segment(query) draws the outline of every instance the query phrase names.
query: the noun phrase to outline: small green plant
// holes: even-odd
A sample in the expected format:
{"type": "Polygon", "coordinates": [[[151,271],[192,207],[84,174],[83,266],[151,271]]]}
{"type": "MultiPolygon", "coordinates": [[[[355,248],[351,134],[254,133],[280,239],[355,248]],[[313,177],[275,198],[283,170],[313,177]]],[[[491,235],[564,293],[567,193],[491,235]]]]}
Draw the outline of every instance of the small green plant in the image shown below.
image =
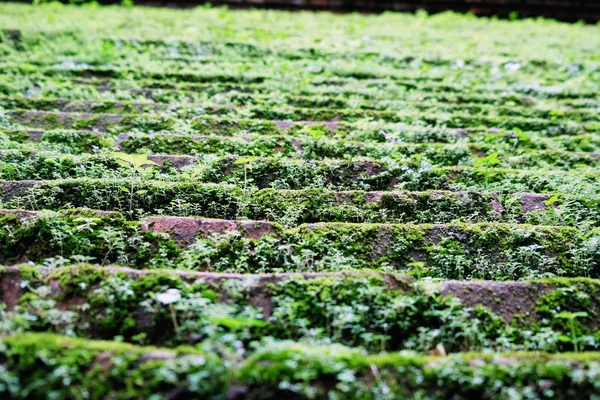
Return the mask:
{"type": "Polygon", "coordinates": [[[553,195],[547,200],[543,201],[543,203],[547,206],[551,206],[558,202],[559,200],[558,195],[553,195]]]}
{"type": "Polygon", "coordinates": [[[480,167],[489,168],[500,164],[502,162],[497,158],[499,157],[499,153],[498,152],[494,152],[485,157],[481,157],[476,159],[474,162],[474,167],[478,168],[480,167]]]}
{"type": "MultiPolygon", "coordinates": [[[[141,180],[149,171],[149,170],[143,166],[152,165],[157,165],[156,163],[148,159],[148,154],[129,154],[121,152],[115,152],[111,154],[117,158],[117,163],[122,166],[127,167],[132,169],[133,175],[141,180]]],[[[134,195],[140,195],[145,194],[147,190],[135,190],[136,179],[131,179],[131,183],[129,187],[121,186],[120,189],[129,194],[129,214],[131,218],[133,215],[133,199],[134,195]]]]}
{"type": "Polygon", "coordinates": [[[499,159],[499,152],[494,152],[485,157],[481,157],[474,160],[474,168],[481,168],[481,167],[485,168],[484,175],[485,173],[485,180],[486,186],[488,185],[489,173],[489,168],[491,168],[502,163],[499,159]]]}
{"type": "Polygon", "coordinates": [[[408,262],[407,267],[411,268],[411,271],[409,271],[415,275],[417,279],[421,279],[423,273],[427,273],[428,270],[425,268],[426,264],[425,262],[419,261],[421,262],[415,262],[409,263],[408,262]]]}
{"type": "Polygon", "coordinates": [[[570,337],[564,335],[560,338],[564,341],[572,341],[574,348],[574,350],[577,354],[579,351],[579,344],[578,346],[579,339],[576,329],[575,320],[578,318],[584,318],[588,316],[588,312],[562,312],[558,314],[557,313],[556,318],[563,319],[567,320],[568,322],[571,333],[570,337]]]}
{"type": "Polygon", "coordinates": [[[234,165],[243,165],[244,167],[244,192],[247,192],[247,188],[248,184],[254,180],[251,177],[250,180],[247,176],[248,169],[251,169],[252,167],[251,163],[257,160],[259,158],[255,157],[241,157],[243,158],[238,158],[234,163],[234,165]]]}

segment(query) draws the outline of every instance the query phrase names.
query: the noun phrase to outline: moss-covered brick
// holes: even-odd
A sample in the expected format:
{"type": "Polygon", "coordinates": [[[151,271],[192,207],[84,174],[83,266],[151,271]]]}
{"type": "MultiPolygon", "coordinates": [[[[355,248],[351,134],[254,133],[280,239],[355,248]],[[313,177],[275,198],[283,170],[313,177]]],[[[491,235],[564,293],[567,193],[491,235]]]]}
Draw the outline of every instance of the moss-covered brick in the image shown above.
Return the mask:
{"type": "MultiPolygon", "coordinates": [[[[54,331],[101,339],[118,335],[134,343],[143,334],[143,343],[171,346],[197,340],[197,332],[205,332],[204,341],[219,340],[223,335],[234,334],[246,343],[254,342],[265,336],[286,340],[323,339],[354,346],[359,345],[371,351],[411,349],[423,352],[441,342],[447,351],[473,350],[501,346],[504,350],[543,349],[554,351],[567,351],[573,349],[573,343],[559,339],[558,335],[570,335],[570,329],[560,318],[549,318],[542,305],[557,293],[577,293],[579,298],[593,298],[599,286],[596,280],[569,279],[515,282],[444,282],[429,286],[401,275],[368,271],[354,271],[342,273],[269,274],[255,275],[209,273],[169,270],[134,270],[125,268],[80,265],[59,268],[47,275],[42,269],[28,266],[7,267],[0,275],[4,290],[0,299],[8,304],[2,329],[9,331],[44,331],[53,326],[54,331]],[[176,288],[181,298],[174,303],[174,311],[181,324],[174,325],[169,307],[159,303],[157,295],[176,288]],[[503,297],[503,304],[494,303],[494,297],[503,297]],[[545,336],[546,343],[535,342],[545,336]],[[24,318],[26,314],[37,318],[24,318]]],[[[600,306],[595,303],[566,305],[566,298],[561,302],[554,302],[552,308],[579,312],[586,309],[590,317],[578,321],[578,349],[592,349],[596,346],[594,336],[598,327],[593,317],[600,306]]]]}
{"type": "Polygon", "coordinates": [[[430,276],[451,279],[518,279],[549,276],[597,276],[595,244],[598,232],[585,233],[574,228],[503,224],[442,224],[436,225],[324,223],[307,224],[289,229],[281,229],[278,225],[265,222],[214,220],[185,217],[152,217],[139,222],[127,222],[118,214],[101,214],[75,211],[59,214],[46,212],[32,216],[8,211],[1,218],[6,231],[0,236],[3,262],[13,262],[24,258],[39,261],[55,256],[70,257],[86,256],[103,263],[118,262],[125,265],[168,266],[207,271],[232,270],[243,272],[310,271],[316,272],[368,268],[409,272],[418,276],[430,276]]]}
{"type": "MultiPolygon", "coordinates": [[[[132,217],[159,214],[177,216],[192,216],[233,219],[240,218],[275,221],[291,227],[303,223],[325,222],[410,223],[446,223],[464,220],[475,222],[508,222],[576,226],[583,230],[597,226],[596,216],[600,198],[589,196],[572,196],[561,194],[512,193],[499,196],[494,193],[467,191],[334,191],[321,189],[287,190],[274,189],[248,190],[233,186],[208,183],[195,183],[190,181],[168,182],[138,177],[134,182],[132,195],[130,178],[120,177],[116,179],[80,179],[49,181],[4,181],[0,193],[0,204],[5,208],[47,209],[56,210],[67,207],[81,207],[119,211],[132,217]]],[[[76,173],[81,167],[78,158],[64,156],[57,160],[39,157],[30,165],[42,174],[60,170],[67,174],[76,173]]],[[[21,153],[6,154],[2,161],[13,164],[28,165],[28,157],[21,153]]],[[[113,168],[118,168],[113,161],[95,158],[113,168]]],[[[5,174],[19,173],[6,167],[5,174]]],[[[168,168],[169,159],[163,161],[164,170],[168,168]]],[[[123,170],[125,176],[131,171],[123,170]]]]}
{"type": "Polygon", "coordinates": [[[543,353],[500,353],[495,355],[475,353],[445,357],[395,354],[364,355],[357,351],[343,346],[310,346],[298,343],[284,342],[261,347],[249,360],[224,364],[213,354],[184,347],[174,351],[98,341],[86,341],[50,334],[28,334],[2,338],[4,395],[17,396],[34,393],[41,395],[101,397],[107,393],[125,398],[163,396],[175,391],[179,394],[207,398],[223,398],[234,390],[238,399],[276,399],[293,392],[297,398],[328,398],[340,396],[353,399],[398,398],[418,398],[424,396],[441,399],[459,393],[463,396],[504,397],[525,391],[541,398],[551,389],[553,397],[584,399],[596,393],[597,353],[554,355],[543,353]]]}
{"type": "Polygon", "coordinates": [[[175,123],[173,119],[167,116],[163,116],[138,114],[102,114],[80,113],[52,112],[40,111],[11,111],[9,115],[19,123],[27,127],[51,129],[69,128],[85,130],[108,131],[126,131],[132,129],[141,129],[145,130],[158,131],[171,128],[175,123]]]}
{"type": "Polygon", "coordinates": [[[106,396],[117,396],[121,398],[149,398],[153,396],[165,396],[175,392],[183,395],[219,399],[227,392],[229,371],[216,355],[198,351],[190,347],[173,350],[134,346],[122,343],[84,340],[48,334],[21,334],[12,336],[4,336],[1,341],[2,364],[0,394],[9,398],[27,397],[88,398],[102,398],[106,396]]]}

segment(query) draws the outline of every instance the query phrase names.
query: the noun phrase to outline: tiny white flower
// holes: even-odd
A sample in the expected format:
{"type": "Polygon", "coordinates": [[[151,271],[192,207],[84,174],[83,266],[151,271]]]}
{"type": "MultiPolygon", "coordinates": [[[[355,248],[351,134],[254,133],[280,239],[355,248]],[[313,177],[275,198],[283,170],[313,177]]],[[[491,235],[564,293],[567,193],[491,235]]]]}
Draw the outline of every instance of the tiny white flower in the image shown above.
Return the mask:
{"type": "Polygon", "coordinates": [[[171,288],[166,291],[167,292],[161,293],[156,295],[156,300],[161,303],[164,304],[170,304],[175,302],[181,299],[181,295],[179,290],[177,289],[171,288]]]}
{"type": "Polygon", "coordinates": [[[522,67],[521,66],[519,63],[513,62],[509,62],[504,65],[504,68],[510,71],[514,71],[513,72],[518,70],[522,67]]]}

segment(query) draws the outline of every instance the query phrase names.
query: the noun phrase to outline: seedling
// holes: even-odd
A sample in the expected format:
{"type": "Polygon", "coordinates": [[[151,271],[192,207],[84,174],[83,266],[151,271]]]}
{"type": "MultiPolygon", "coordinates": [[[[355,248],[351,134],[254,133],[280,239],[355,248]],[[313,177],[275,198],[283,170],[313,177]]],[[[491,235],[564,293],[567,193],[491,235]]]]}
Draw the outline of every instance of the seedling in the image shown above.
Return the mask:
{"type": "MultiPolygon", "coordinates": [[[[131,168],[135,176],[140,178],[149,172],[143,167],[147,165],[157,165],[156,163],[148,159],[148,154],[130,154],[119,152],[115,152],[111,154],[117,158],[117,163],[122,166],[131,168]]],[[[134,190],[136,181],[135,179],[131,179],[131,183],[130,187],[124,186],[119,187],[121,190],[129,194],[129,213],[131,217],[133,213],[133,195],[144,195],[148,190],[134,190]]]]}
{"type": "Polygon", "coordinates": [[[237,159],[234,163],[234,165],[243,165],[244,167],[244,192],[247,192],[247,187],[248,183],[253,181],[253,179],[248,179],[247,174],[248,169],[252,168],[252,167],[251,163],[257,160],[259,158],[255,157],[244,157],[237,159]]]}
{"type": "Polygon", "coordinates": [[[422,273],[427,271],[425,267],[425,262],[413,262],[406,265],[411,268],[413,273],[416,275],[417,279],[421,279],[422,273]]]}
{"type": "Polygon", "coordinates": [[[547,200],[543,201],[543,203],[547,206],[551,206],[559,201],[559,199],[557,195],[554,195],[547,200]]]}
{"type": "Polygon", "coordinates": [[[573,344],[575,353],[579,353],[579,348],[578,343],[579,339],[576,332],[575,320],[580,317],[584,318],[588,316],[588,312],[562,312],[558,314],[557,313],[556,318],[565,319],[568,321],[571,333],[571,337],[570,338],[566,336],[563,337],[564,341],[571,341],[573,344]]]}
{"type": "Polygon", "coordinates": [[[485,157],[477,158],[474,162],[474,167],[478,168],[483,166],[485,169],[485,181],[487,187],[488,181],[489,178],[488,173],[488,169],[500,164],[502,163],[498,158],[500,153],[494,152],[485,157]]]}
{"type": "Polygon", "coordinates": [[[498,158],[499,154],[498,152],[494,152],[485,157],[481,157],[476,159],[474,163],[474,167],[483,167],[487,168],[495,166],[501,163],[501,162],[498,158]]]}

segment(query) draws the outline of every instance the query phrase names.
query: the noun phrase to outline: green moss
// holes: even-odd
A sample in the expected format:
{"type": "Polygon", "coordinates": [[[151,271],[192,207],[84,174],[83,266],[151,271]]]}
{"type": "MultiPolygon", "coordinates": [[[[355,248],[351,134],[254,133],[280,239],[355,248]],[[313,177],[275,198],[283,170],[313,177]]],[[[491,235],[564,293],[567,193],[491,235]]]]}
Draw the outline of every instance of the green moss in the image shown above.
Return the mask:
{"type": "Polygon", "coordinates": [[[179,356],[174,352],[161,350],[162,358],[157,358],[153,355],[159,350],[149,347],[138,347],[120,343],[82,340],[45,334],[25,334],[2,338],[2,360],[3,367],[2,380],[10,384],[2,386],[1,392],[8,396],[21,396],[88,397],[99,398],[116,395],[122,398],[147,398],[152,395],[165,395],[171,391],[178,390],[192,396],[200,396],[204,398],[216,398],[226,391],[227,371],[217,357],[187,348],[184,356],[179,356]]]}
{"type": "Polygon", "coordinates": [[[102,119],[98,116],[90,116],[92,117],[73,119],[73,120],[72,124],[74,129],[91,129],[97,126],[101,120],[102,119]]]}
{"type": "Polygon", "coordinates": [[[48,127],[50,129],[57,128],[61,127],[61,123],[60,119],[58,115],[50,114],[43,116],[44,126],[48,127]]]}
{"type": "MultiPolygon", "coordinates": [[[[518,279],[548,276],[579,276],[583,271],[590,277],[598,277],[596,269],[583,261],[596,255],[581,231],[567,227],[544,227],[504,224],[455,224],[433,225],[324,223],[302,225],[291,229],[283,229],[276,224],[269,226],[269,231],[254,238],[243,227],[230,234],[185,239],[185,243],[176,241],[167,234],[156,234],[149,230],[141,230],[140,222],[128,222],[119,214],[105,215],[73,211],[62,215],[43,214],[31,221],[12,214],[2,216],[2,222],[10,227],[10,233],[0,234],[0,245],[12,250],[3,252],[15,258],[3,258],[5,262],[25,256],[32,260],[42,260],[59,254],[64,257],[88,256],[103,264],[116,261],[126,265],[164,266],[216,271],[230,269],[241,272],[324,271],[369,268],[409,272],[418,263],[420,272],[430,276],[451,279],[518,279]]],[[[218,212],[217,204],[207,203],[207,210],[218,212]]],[[[206,192],[210,199],[214,199],[213,192],[206,192]]]]}
{"type": "Polygon", "coordinates": [[[579,351],[598,348],[597,282],[576,277],[600,277],[598,173],[600,151],[596,49],[599,43],[593,27],[544,20],[518,21],[477,20],[463,15],[386,14],[373,16],[197,9],[193,16],[174,10],[4,4],[0,4],[0,109],[0,208],[59,211],[0,216],[0,263],[34,261],[40,266],[3,267],[2,288],[6,306],[0,308],[0,337],[12,332],[13,354],[0,345],[0,397],[103,398],[444,398],[590,398],[598,391],[598,355],[554,357],[546,354],[499,354],[511,350],[579,351]],[[58,332],[75,336],[167,345],[196,344],[224,359],[224,370],[213,369],[190,348],[179,349],[175,360],[148,358],[148,352],[39,337],[19,347],[18,334],[29,331],[58,332]],[[434,279],[536,280],[510,311],[493,283],[470,284],[463,304],[438,292],[459,283],[440,284],[434,279]],[[196,159],[178,158],[142,171],[120,166],[113,152],[192,154],[196,159]],[[216,218],[239,221],[181,221],[182,230],[154,234],[140,219],[153,214],[216,218]],[[241,277],[191,274],[189,270],[240,273],[337,272],[339,276],[241,277]],[[445,352],[477,350],[486,352],[442,357],[371,353],[404,350],[445,352]],[[168,305],[159,300],[171,288],[182,298],[168,305]],[[203,237],[215,224],[235,231],[203,237]],[[418,277],[417,283],[391,274],[372,275],[386,271],[418,277]],[[487,304],[513,321],[509,324],[479,303],[487,304]],[[273,221],[273,225],[242,224],[243,219],[273,221]],[[548,199],[524,198],[516,193],[548,194],[548,199]],[[126,213],[105,215],[73,206],[126,213]],[[140,271],[106,268],[110,264],[146,270],[140,271]],[[99,264],[63,267],[87,261],[99,264]]]}
{"type": "MultiPolygon", "coordinates": [[[[326,138],[310,131],[311,137],[301,136],[266,135],[262,131],[260,135],[227,138],[210,136],[197,138],[187,135],[164,135],[158,136],[140,135],[130,136],[121,143],[125,150],[132,152],[136,150],[152,153],[189,154],[206,154],[268,157],[279,156],[287,157],[298,155],[306,159],[347,158],[351,156],[371,157],[377,159],[389,157],[408,162],[429,163],[440,166],[477,164],[477,158],[472,153],[492,154],[498,152],[500,166],[514,168],[550,167],[568,169],[598,166],[598,158],[591,155],[552,150],[537,151],[533,150],[525,152],[511,148],[501,149],[485,144],[460,145],[456,144],[448,145],[438,143],[418,144],[411,143],[401,144],[390,144],[368,143],[326,138]]],[[[232,129],[238,129],[242,133],[246,132],[240,124],[235,124],[232,129]]],[[[211,131],[211,126],[200,125],[211,131]]],[[[261,125],[252,129],[264,129],[261,125]]]]}
{"type": "Polygon", "coordinates": [[[572,369],[586,369],[595,375],[597,353],[592,353],[583,357],[573,356],[554,358],[550,355],[508,354],[494,357],[489,355],[475,354],[459,355],[451,357],[429,357],[398,355],[381,355],[365,357],[348,349],[335,347],[316,348],[290,343],[282,343],[257,352],[238,372],[238,379],[250,385],[251,393],[261,394],[261,398],[278,398],[285,394],[285,389],[290,388],[304,397],[330,398],[339,396],[355,399],[380,398],[446,398],[450,396],[503,397],[514,391],[519,393],[526,388],[542,393],[550,387],[554,396],[559,393],[583,399],[594,391],[591,381],[572,380],[577,373],[572,369]],[[543,387],[540,382],[549,385],[543,387]]]}
{"type": "Polygon", "coordinates": [[[103,263],[115,261],[120,257],[125,257],[131,264],[147,262],[152,254],[162,254],[168,258],[175,256],[180,251],[171,241],[147,231],[142,233],[137,225],[129,225],[121,215],[116,213],[107,215],[94,214],[87,211],[87,215],[67,215],[61,216],[51,213],[43,214],[34,219],[21,218],[13,214],[3,215],[0,220],[3,225],[15,229],[8,233],[0,234],[0,247],[4,256],[0,259],[4,262],[11,262],[22,257],[26,256],[33,260],[61,255],[66,256],[86,256],[103,263]]]}
{"type": "Polygon", "coordinates": [[[101,397],[110,394],[125,398],[164,396],[175,390],[185,395],[207,398],[222,398],[232,386],[244,385],[246,398],[276,399],[292,390],[302,398],[324,398],[341,397],[355,399],[414,397],[443,398],[460,393],[464,396],[503,397],[514,391],[533,390],[542,394],[552,389],[553,396],[583,398],[594,394],[598,354],[564,355],[533,353],[468,354],[439,357],[393,354],[385,354],[366,356],[355,350],[340,346],[312,346],[289,342],[273,343],[262,347],[246,361],[224,364],[214,355],[185,347],[174,351],[109,342],[86,341],[46,334],[28,334],[2,338],[2,380],[8,383],[1,388],[5,395],[20,396],[24,395],[83,396],[101,397]]]}
{"type": "MultiPolygon", "coordinates": [[[[80,265],[56,270],[47,277],[36,277],[27,282],[26,291],[21,293],[17,307],[4,316],[4,327],[12,332],[21,330],[66,332],[89,338],[109,338],[119,336],[128,341],[147,343],[173,346],[194,339],[201,331],[204,343],[231,343],[237,340],[249,345],[265,337],[280,339],[326,341],[361,347],[371,352],[406,349],[426,351],[441,343],[450,352],[489,348],[518,349],[544,349],[550,351],[569,351],[573,346],[560,339],[569,334],[561,320],[547,318],[540,306],[536,314],[521,318],[516,314],[511,325],[479,303],[466,308],[458,298],[440,295],[438,286],[429,287],[419,282],[413,283],[405,277],[366,271],[320,277],[291,276],[284,279],[258,281],[224,277],[217,281],[205,280],[193,275],[181,275],[173,271],[146,271],[142,274],[133,274],[123,270],[110,270],[97,266],[80,265]],[[169,307],[160,303],[155,296],[177,288],[181,297],[173,306],[180,324],[176,327],[173,323],[169,307]]],[[[592,349],[596,347],[594,317],[578,320],[579,334],[582,338],[580,348],[592,349]]],[[[548,304],[547,292],[531,299],[539,304],[548,304]]],[[[571,285],[565,280],[565,290],[577,290],[578,279],[571,285]]],[[[594,303],[587,307],[595,311],[599,306],[594,303]]],[[[590,297],[596,292],[580,291],[590,297]]],[[[563,307],[552,312],[567,311],[563,307]]]]}

